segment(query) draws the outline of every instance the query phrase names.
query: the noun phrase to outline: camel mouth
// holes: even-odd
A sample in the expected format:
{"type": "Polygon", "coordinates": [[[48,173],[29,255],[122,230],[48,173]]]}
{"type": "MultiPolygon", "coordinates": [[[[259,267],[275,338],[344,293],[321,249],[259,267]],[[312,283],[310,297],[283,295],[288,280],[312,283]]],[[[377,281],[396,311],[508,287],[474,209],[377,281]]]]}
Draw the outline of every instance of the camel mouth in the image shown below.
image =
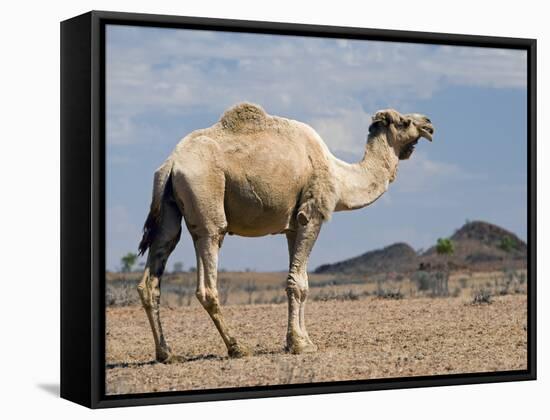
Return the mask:
{"type": "Polygon", "coordinates": [[[409,158],[411,158],[410,157],[414,151],[415,147],[418,142],[418,139],[404,146],[402,150],[400,151],[399,158],[401,160],[405,160],[409,158]]]}
{"type": "Polygon", "coordinates": [[[420,131],[421,137],[423,137],[430,141],[432,141],[432,137],[434,132],[434,130],[433,126],[429,125],[424,125],[426,126],[422,126],[419,131],[420,131]]]}

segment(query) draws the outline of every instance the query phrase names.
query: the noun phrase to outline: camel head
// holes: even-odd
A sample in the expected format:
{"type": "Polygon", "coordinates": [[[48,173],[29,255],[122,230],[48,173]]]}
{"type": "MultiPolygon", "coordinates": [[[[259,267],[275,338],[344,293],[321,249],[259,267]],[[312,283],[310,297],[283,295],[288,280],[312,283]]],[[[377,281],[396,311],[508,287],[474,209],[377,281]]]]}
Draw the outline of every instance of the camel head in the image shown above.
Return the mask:
{"type": "Polygon", "coordinates": [[[402,160],[407,159],[411,156],[418,141],[422,137],[432,142],[432,136],[434,132],[434,128],[429,118],[423,115],[415,113],[403,115],[392,109],[378,111],[372,118],[372,123],[369,129],[369,134],[379,134],[385,132],[387,138],[389,143],[394,149],[398,157],[402,160]]]}

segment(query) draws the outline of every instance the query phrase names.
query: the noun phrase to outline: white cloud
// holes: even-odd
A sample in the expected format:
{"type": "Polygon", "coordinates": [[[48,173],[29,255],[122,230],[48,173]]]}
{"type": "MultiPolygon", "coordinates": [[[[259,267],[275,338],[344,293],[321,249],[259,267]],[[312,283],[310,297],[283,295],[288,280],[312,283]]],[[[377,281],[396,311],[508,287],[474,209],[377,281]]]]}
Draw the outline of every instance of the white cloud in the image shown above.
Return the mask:
{"type": "Polygon", "coordinates": [[[363,111],[358,103],[355,108],[334,110],[334,115],[323,117],[315,117],[307,122],[314,127],[321,137],[327,144],[331,150],[335,150],[353,153],[360,157],[363,155],[368,132],[368,128],[371,122],[371,116],[363,111]]]}
{"type": "Polygon", "coordinates": [[[458,85],[483,86],[497,88],[518,88],[525,87],[527,82],[527,74],[526,70],[527,60],[526,52],[510,50],[444,46],[439,48],[437,54],[432,55],[429,59],[420,61],[420,68],[441,78],[446,83],[458,85]]]}
{"type": "Polygon", "coordinates": [[[200,109],[218,116],[235,101],[250,100],[264,105],[269,112],[307,120],[324,136],[331,147],[348,151],[362,146],[368,123],[368,115],[364,110],[375,111],[374,107],[381,103],[396,107],[419,98],[430,98],[437,90],[449,85],[485,86],[497,88],[524,87],[526,82],[526,55],[521,51],[381,42],[247,34],[231,34],[218,32],[122,27],[113,27],[108,31],[107,65],[107,84],[109,139],[114,144],[129,144],[137,141],[131,132],[139,114],[157,111],[165,114],[178,113],[184,118],[186,111],[200,109]]]}
{"type": "Polygon", "coordinates": [[[130,144],[134,143],[135,138],[134,133],[134,129],[135,127],[132,123],[130,115],[116,115],[110,114],[107,118],[106,124],[108,136],[108,141],[110,144],[119,145],[130,144]]]}
{"type": "MultiPolygon", "coordinates": [[[[399,166],[398,173],[395,183],[395,190],[399,192],[414,193],[436,191],[450,182],[448,181],[483,179],[483,175],[464,170],[458,165],[454,163],[436,161],[430,158],[423,152],[416,150],[410,160],[402,161],[399,166]]],[[[424,146],[420,143],[416,148],[424,146]]]]}

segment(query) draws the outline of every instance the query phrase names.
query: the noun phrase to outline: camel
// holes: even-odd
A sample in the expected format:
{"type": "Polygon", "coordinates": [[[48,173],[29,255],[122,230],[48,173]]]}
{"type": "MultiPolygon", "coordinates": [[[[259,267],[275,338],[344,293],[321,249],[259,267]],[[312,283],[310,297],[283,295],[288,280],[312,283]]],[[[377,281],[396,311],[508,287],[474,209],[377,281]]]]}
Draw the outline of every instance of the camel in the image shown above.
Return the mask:
{"type": "Polygon", "coordinates": [[[158,362],[174,361],[174,356],[163,334],[160,317],[160,285],[166,262],[180,238],[182,216],[192,238],[196,254],[197,279],[196,296],[211,318],[225,343],[229,357],[241,357],[251,354],[246,346],[233,335],[224,320],[218,299],[217,282],[218,253],[226,234],[253,237],[275,234],[285,234],[288,242],[289,268],[286,284],[288,303],[288,321],[285,350],[294,354],[317,351],[308,334],[305,322],[305,306],[308,293],[307,261],[322,225],[334,212],[358,209],[370,205],[383,194],[396,177],[399,160],[409,159],[420,137],[432,140],[433,126],[428,117],[418,114],[403,114],[391,109],[379,111],[372,118],[363,159],[359,163],[349,164],[335,157],[315,130],[305,123],[268,114],[257,104],[239,103],[225,111],[218,122],[208,128],[194,131],[181,140],[167,159],[155,172],[152,200],[139,249],[141,255],[149,250],[142,279],[137,288],[152,330],[158,362]]]}

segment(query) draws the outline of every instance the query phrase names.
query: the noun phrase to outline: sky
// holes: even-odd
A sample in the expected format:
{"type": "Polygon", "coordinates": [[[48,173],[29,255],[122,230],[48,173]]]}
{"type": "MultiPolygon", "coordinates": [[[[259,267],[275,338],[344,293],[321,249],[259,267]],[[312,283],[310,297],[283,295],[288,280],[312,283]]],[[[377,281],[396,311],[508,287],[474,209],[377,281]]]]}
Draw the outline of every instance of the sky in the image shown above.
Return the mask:
{"type": "MultiPolygon", "coordinates": [[[[187,133],[214,124],[226,108],[241,101],[258,103],[269,113],[307,122],[317,131],[335,155],[351,163],[362,159],[371,116],[379,109],[393,108],[403,113],[421,112],[431,118],[436,130],[433,143],[421,140],[410,160],[400,162],[397,179],[377,202],[361,210],[337,213],[324,225],[310,258],[309,270],[397,242],[407,242],[417,250],[431,246],[440,237],[449,236],[468,220],[482,220],[502,226],[525,240],[527,235],[527,61],[526,51],[371,41],[108,25],[106,31],[106,261],[108,270],[119,270],[121,256],[136,251],[151,199],[153,173],[187,133]]],[[[229,270],[283,271],[289,264],[284,234],[259,238],[226,237],[220,255],[219,267],[229,270]]],[[[191,240],[185,229],[180,241],[168,262],[167,271],[177,262],[182,262],[186,270],[196,264],[191,240]]]]}

